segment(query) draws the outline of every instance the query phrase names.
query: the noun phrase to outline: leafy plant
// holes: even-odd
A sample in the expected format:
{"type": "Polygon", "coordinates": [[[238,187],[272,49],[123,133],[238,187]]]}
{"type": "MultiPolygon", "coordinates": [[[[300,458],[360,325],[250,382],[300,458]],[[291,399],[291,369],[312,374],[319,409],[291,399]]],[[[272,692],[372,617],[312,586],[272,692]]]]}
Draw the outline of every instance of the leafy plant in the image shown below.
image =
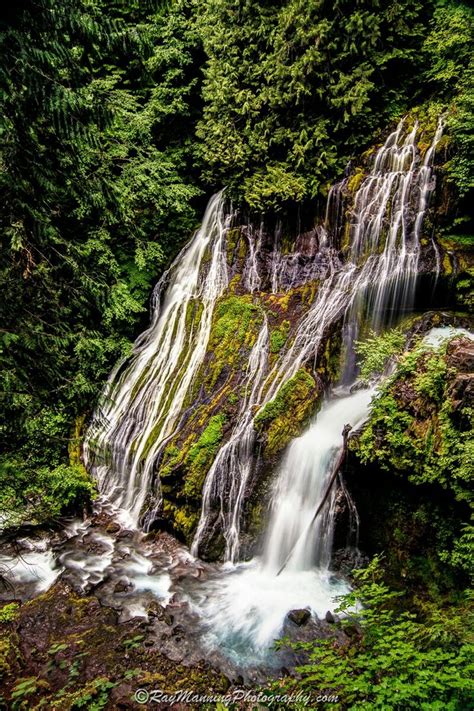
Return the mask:
{"type": "Polygon", "coordinates": [[[338,612],[342,614],[340,627],[346,634],[344,642],[334,637],[298,644],[288,644],[308,654],[308,662],[298,668],[299,680],[287,678],[273,684],[273,692],[279,693],[299,690],[330,693],[338,696],[339,701],[331,706],[335,709],[417,709],[449,709],[459,711],[468,708],[474,692],[472,677],[472,659],[474,647],[467,619],[469,600],[467,593],[458,608],[449,608],[442,611],[436,608],[428,608],[422,620],[412,612],[400,610],[401,593],[390,590],[383,580],[383,565],[377,556],[365,570],[354,571],[355,589],[341,598],[338,612]]]}
{"type": "Polygon", "coordinates": [[[398,329],[392,329],[377,335],[373,330],[365,340],[356,342],[355,347],[356,352],[360,359],[359,363],[360,369],[360,379],[367,383],[372,377],[382,375],[390,359],[399,354],[404,346],[406,338],[404,334],[398,329]]]}
{"type": "Polygon", "coordinates": [[[13,603],[8,603],[3,605],[0,609],[0,623],[7,623],[11,622],[15,620],[18,614],[19,604],[15,602],[11,602],[13,603]]]}

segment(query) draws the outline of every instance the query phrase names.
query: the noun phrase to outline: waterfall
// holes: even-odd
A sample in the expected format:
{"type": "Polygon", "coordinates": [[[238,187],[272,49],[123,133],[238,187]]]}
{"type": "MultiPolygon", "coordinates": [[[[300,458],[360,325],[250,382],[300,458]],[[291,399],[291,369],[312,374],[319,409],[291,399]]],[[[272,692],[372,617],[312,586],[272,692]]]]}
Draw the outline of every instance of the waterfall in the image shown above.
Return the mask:
{"type": "Polygon", "coordinates": [[[186,248],[181,252],[155,288],[152,301],[152,321],[150,327],[135,342],[131,355],[118,365],[110,377],[85,438],[84,457],[86,465],[95,473],[101,493],[116,506],[124,511],[131,525],[137,525],[148,497],[154,486],[155,465],[161,449],[179,425],[179,418],[187,395],[205,354],[209,336],[214,305],[228,283],[225,244],[225,235],[230,223],[231,215],[225,215],[223,196],[221,192],[209,201],[202,225],[186,248]]]}
{"type": "Polygon", "coordinates": [[[329,567],[332,549],[336,487],[332,487],[329,499],[318,517],[313,522],[313,515],[325,492],[333,465],[341,449],[342,441],[341,433],[346,423],[357,429],[367,416],[374,389],[362,389],[344,397],[328,399],[323,405],[315,420],[302,436],[293,441],[286,452],[275,483],[272,501],[272,507],[263,556],[263,564],[269,571],[278,572],[284,563],[289,571],[303,571],[316,567],[324,569],[329,567]]]}
{"type": "Polygon", "coordinates": [[[255,434],[252,415],[253,409],[260,399],[262,378],[266,368],[268,353],[268,325],[266,317],[259,335],[252,349],[245,378],[245,393],[236,424],[229,440],[219,451],[208,473],[204,486],[201,516],[190,551],[197,556],[204,534],[208,532],[210,517],[217,500],[219,504],[219,516],[213,527],[217,526],[223,531],[225,542],[225,559],[233,562],[237,560],[240,547],[240,523],[246,485],[251,474],[254,454],[255,434]]]}
{"type": "MultiPolygon", "coordinates": [[[[442,133],[443,121],[439,121],[434,139],[420,166],[416,141],[418,123],[403,137],[403,119],[375,155],[372,170],[362,183],[355,197],[350,236],[350,260],[338,271],[329,276],[313,306],[302,323],[293,345],[276,367],[276,376],[269,391],[271,396],[281,382],[300,367],[319,344],[328,324],[344,314],[343,334],[345,338],[346,361],[341,380],[346,386],[354,369],[352,343],[359,329],[362,296],[368,296],[367,312],[369,321],[376,330],[384,323],[392,323],[395,317],[412,305],[418,270],[421,228],[434,182],[432,163],[435,150],[442,133]]],[[[326,488],[332,464],[342,448],[342,429],[347,424],[356,428],[366,419],[373,390],[366,389],[338,398],[328,398],[314,421],[302,436],[291,443],[278,472],[272,499],[272,508],[264,555],[264,565],[278,571],[283,563],[293,570],[305,570],[315,565],[323,568],[329,566],[334,524],[334,490],[316,521],[312,522],[312,516],[326,488]]],[[[342,213],[340,191],[329,193],[326,223],[332,210],[339,220],[342,213]]],[[[341,234],[336,222],[335,235],[341,234]]]]}
{"type": "MultiPolygon", "coordinates": [[[[271,500],[270,516],[261,557],[225,568],[225,573],[209,583],[193,602],[203,621],[206,640],[210,647],[219,648],[240,664],[251,665],[268,658],[268,649],[283,630],[288,609],[307,607],[320,617],[331,606],[334,596],[348,590],[330,572],[335,517],[336,487],[332,488],[318,517],[313,516],[323,499],[343,445],[342,430],[348,424],[355,430],[367,419],[375,387],[350,391],[348,387],[354,378],[353,342],[359,332],[361,319],[365,318],[376,331],[394,322],[396,316],[412,306],[419,265],[421,229],[431,193],[435,186],[432,160],[444,126],[441,120],[431,146],[422,160],[416,142],[418,125],[407,131],[402,120],[374,157],[370,171],[362,181],[350,208],[345,193],[348,181],[341,182],[330,193],[320,248],[327,252],[327,271],[311,307],[300,321],[290,346],[283,352],[263,379],[258,400],[261,406],[270,401],[282,386],[303,366],[316,365],[320,346],[330,325],[342,319],[346,362],[339,387],[331,391],[305,432],[290,444],[276,473],[271,500]],[[349,241],[344,260],[339,254],[345,219],[349,219],[349,241]]],[[[212,510],[211,491],[217,482],[216,469],[211,469],[205,487],[209,487],[197,537],[197,544],[212,510]]],[[[232,471],[233,486],[237,475],[247,477],[247,460],[243,457],[244,467],[219,469],[219,491],[226,491],[228,472],[232,471]]]]}
{"type": "MultiPolygon", "coordinates": [[[[321,287],[311,308],[301,322],[292,345],[277,362],[267,378],[269,385],[266,400],[273,398],[281,385],[294,375],[304,363],[317,356],[319,346],[329,326],[345,314],[349,316],[351,308],[367,297],[367,309],[372,326],[378,330],[384,323],[391,322],[396,314],[412,306],[417,275],[420,249],[420,230],[427,209],[429,197],[435,186],[432,164],[434,153],[442,134],[443,124],[441,119],[432,143],[422,162],[416,143],[418,124],[403,138],[404,119],[377,152],[370,172],[363,181],[355,196],[350,225],[350,243],[347,262],[341,264],[337,253],[333,249],[327,276],[321,287]]],[[[332,227],[332,234],[338,236],[341,229],[337,221],[332,227]]],[[[339,203],[336,212],[339,220],[344,213],[339,203]]],[[[334,192],[330,192],[329,201],[334,200],[334,192]]]]}
{"type": "MultiPolygon", "coordinates": [[[[269,326],[265,318],[249,357],[247,370],[242,374],[240,407],[228,440],[218,450],[204,482],[201,514],[192,545],[193,554],[198,555],[209,538],[223,534],[226,560],[239,560],[242,511],[255,466],[254,417],[302,367],[316,366],[320,348],[331,326],[343,320],[346,357],[344,383],[349,384],[354,374],[353,344],[363,314],[376,330],[412,305],[419,263],[421,229],[434,185],[433,157],[444,126],[441,120],[431,145],[422,158],[417,144],[418,124],[407,130],[403,119],[377,152],[352,201],[349,197],[350,178],[346,177],[330,189],[324,223],[300,239],[293,254],[281,254],[281,224],[275,230],[272,251],[268,251],[262,224],[258,230],[246,229],[250,244],[242,274],[242,286],[258,300],[262,285],[269,282],[270,291],[280,293],[296,284],[319,280],[316,297],[293,331],[289,343],[275,358],[269,359],[269,326]]],[[[186,410],[194,404],[186,399],[206,353],[215,303],[229,284],[225,237],[231,223],[231,214],[226,214],[221,193],[210,200],[200,229],[161,279],[153,294],[151,327],[133,345],[132,354],[116,367],[108,382],[87,433],[84,451],[85,462],[98,480],[101,492],[117,507],[126,513],[131,524],[147,526],[155,517],[160,500],[157,476],[162,449],[178,430],[186,410]]],[[[271,531],[287,542],[303,534],[287,531],[285,515],[279,509],[278,500],[285,498],[283,479],[292,482],[288,491],[301,486],[301,497],[310,484],[313,495],[324,488],[324,475],[336,450],[312,451],[311,457],[324,464],[303,464],[304,455],[299,439],[289,449],[278,473],[272,509],[271,531]]],[[[313,561],[327,561],[327,548],[308,554],[313,561]]],[[[340,444],[341,429],[334,419],[334,436],[340,444]]],[[[270,533],[267,542],[268,559],[274,559],[270,533]]],[[[331,407],[330,402],[324,405],[320,417],[331,407]]]]}

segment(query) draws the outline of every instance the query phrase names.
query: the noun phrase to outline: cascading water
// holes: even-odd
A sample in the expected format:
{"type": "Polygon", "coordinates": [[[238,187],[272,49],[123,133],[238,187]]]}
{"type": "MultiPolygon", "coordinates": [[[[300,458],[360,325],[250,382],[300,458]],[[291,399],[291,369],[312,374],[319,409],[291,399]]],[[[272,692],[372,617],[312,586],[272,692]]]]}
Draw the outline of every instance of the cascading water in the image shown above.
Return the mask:
{"type": "MultiPolygon", "coordinates": [[[[208,643],[225,647],[229,655],[249,663],[265,652],[281,631],[287,611],[293,607],[308,607],[317,615],[325,611],[335,593],[341,591],[329,573],[334,523],[335,487],[316,520],[314,513],[326,490],[334,463],[343,447],[342,432],[344,426],[358,427],[367,419],[374,388],[329,397],[306,432],[289,446],[276,477],[273,493],[270,519],[262,558],[238,566],[208,591],[212,594],[197,604],[201,617],[212,621],[208,629],[208,643]]],[[[376,330],[412,305],[420,250],[420,231],[434,182],[432,159],[443,128],[441,120],[431,146],[422,162],[416,145],[417,123],[404,137],[402,120],[375,156],[373,168],[356,194],[350,232],[349,260],[341,265],[334,254],[327,275],[311,308],[301,321],[291,346],[274,365],[261,387],[261,405],[271,400],[281,386],[317,353],[328,326],[345,315],[347,351],[351,350],[351,342],[358,330],[362,298],[367,299],[366,312],[369,321],[376,330]]],[[[326,218],[327,241],[340,241],[341,224],[330,225],[330,214],[340,220],[344,213],[340,189],[330,194],[326,218]]],[[[198,534],[202,534],[210,504],[208,495],[198,534]]],[[[352,366],[343,370],[343,383],[351,380],[352,366]]],[[[215,470],[207,476],[215,487],[215,470]]],[[[220,480],[221,490],[225,490],[225,481],[220,480]]]]}
{"type": "Polygon", "coordinates": [[[330,564],[333,536],[336,487],[332,487],[330,497],[321,514],[313,522],[313,515],[326,490],[333,466],[342,446],[341,434],[346,423],[356,428],[362,424],[367,416],[374,389],[362,389],[342,397],[328,400],[323,405],[314,422],[303,435],[292,442],[283,459],[275,485],[272,499],[273,503],[263,557],[263,565],[272,573],[278,572],[284,563],[288,571],[304,571],[316,567],[326,570],[330,564]]]}
{"type": "MultiPolygon", "coordinates": [[[[362,300],[367,301],[368,319],[377,330],[384,321],[393,321],[395,314],[406,310],[412,303],[416,282],[420,245],[420,229],[430,193],[434,188],[432,165],[435,148],[441,136],[443,125],[440,121],[432,144],[422,161],[416,144],[417,124],[404,136],[403,119],[376,154],[372,169],[361,185],[355,197],[350,236],[349,259],[344,265],[339,261],[338,250],[328,248],[330,257],[328,271],[312,306],[300,323],[291,345],[276,362],[260,386],[257,401],[262,406],[272,400],[280,388],[306,363],[317,358],[318,349],[330,326],[345,315],[346,361],[342,380],[346,385],[352,381],[355,362],[352,349],[353,339],[357,336],[362,300]],[[384,317],[388,310],[390,318],[384,317]]],[[[207,476],[201,518],[193,544],[193,553],[198,554],[203,536],[212,534],[211,513],[222,508],[223,497],[236,488],[236,477],[242,482],[247,481],[252,463],[252,450],[248,449],[239,453],[240,463],[234,467],[220,452],[207,476]]],[[[340,189],[331,192],[326,213],[326,227],[329,244],[339,241],[341,224],[331,222],[331,214],[339,221],[344,215],[341,193],[340,189]]],[[[235,561],[240,546],[235,542],[226,546],[226,560],[235,561]]],[[[250,429],[253,402],[239,415],[250,429]]],[[[220,516],[225,538],[235,537],[235,526],[232,535],[225,516],[220,516]]],[[[235,505],[235,497],[230,495],[230,504],[235,505]]],[[[252,253],[252,264],[257,264],[252,253]]]]}
{"type": "MultiPolygon", "coordinates": [[[[421,228],[434,185],[433,158],[443,127],[442,121],[423,159],[417,146],[418,124],[407,131],[403,120],[375,155],[372,167],[349,203],[347,177],[330,191],[324,224],[306,236],[306,252],[284,255],[279,252],[280,230],[276,229],[272,253],[265,244],[263,226],[254,234],[248,230],[250,244],[242,277],[243,287],[257,299],[265,283],[273,293],[317,277],[320,285],[313,302],[296,327],[286,348],[276,358],[269,359],[269,325],[265,316],[239,386],[243,395],[229,438],[217,452],[204,483],[201,514],[191,550],[197,556],[208,539],[223,534],[226,560],[235,564],[239,557],[243,506],[254,469],[255,445],[254,417],[302,367],[315,363],[330,326],[343,319],[347,358],[343,384],[349,384],[354,376],[354,362],[349,358],[361,315],[377,330],[412,305],[419,261],[421,228]],[[344,233],[349,237],[348,244],[342,244],[344,233]]],[[[152,326],[137,340],[131,356],[113,372],[88,433],[85,453],[87,465],[96,472],[102,492],[118,507],[124,509],[135,526],[157,483],[154,479],[162,449],[180,426],[185,409],[193,404],[185,400],[204,357],[209,338],[214,305],[227,286],[226,235],[231,216],[224,216],[222,196],[215,196],[209,205],[201,228],[156,287],[153,303],[152,326]]],[[[263,557],[227,570],[226,577],[206,586],[206,599],[196,603],[201,615],[213,619],[213,633],[222,642],[232,628],[230,648],[238,638],[263,650],[278,633],[289,608],[307,606],[319,614],[329,607],[334,593],[345,588],[329,572],[334,516],[334,492],[314,522],[313,513],[326,487],[333,462],[341,450],[343,425],[359,426],[366,418],[373,390],[350,392],[339,398],[332,394],[306,432],[289,446],[276,476],[263,557]]]]}
{"type": "Polygon", "coordinates": [[[224,214],[223,197],[221,193],[211,199],[201,226],[189,244],[180,254],[155,288],[152,304],[152,322],[149,329],[136,340],[130,357],[120,364],[111,375],[97,410],[86,435],[84,453],[85,463],[94,472],[105,497],[125,513],[129,524],[136,526],[153,485],[154,469],[160,450],[179,424],[179,419],[187,394],[206,352],[214,306],[228,282],[225,246],[225,234],[232,216],[224,214]],[[207,256],[209,260],[208,269],[202,269],[207,256]]]}
{"type": "Polygon", "coordinates": [[[211,511],[215,505],[215,501],[219,500],[219,515],[214,525],[223,531],[226,544],[225,551],[226,560],[235,561],[238,556],[240,544],[239,536],[242,507],[246,484],[251,472],[255,439],[252,414],[253,408],[259,401],[262,378],[266,368],[268,353],[268,324],[266,318],[250,355],[245,381],[245,392],[236,425],[229,440],[220,450],[206,478],[203,491],[203,499],[201,516],[191,549],[194,555],[198,554],[203,535],[207,532],[211,511]]]}
{"type": "MultiPolygon", "coordinates": [[[[153,294],[151,327],[136,341],[131,356],[123,361],[112,374],[87,434],[84,453],[87,466],[96,473],[104,498],[96,520],[76,521],[54,542],[23,539],[21,556],[12,550],[0,558],[11,580],[21,582],[25,600],[50,586],[60,575],[76,589],[94,592],[105,605],[119,606],[123,620],[136,614],[146,617],[150,597],[176,606],[193,627],[199,614],[198,632],[213,650],[219,648],[241,667],[269,661],[268,652],[274,639],[281,634],[289,609],[307,608],[320,617],[348,587],[330,571],[337,488],[328,489],[343,445],[342,431],[346,424],[358,429],[367,417],[374,389],[349,389],[355,371],[351,349],[362,319],[376,329],[393,322],[398,314],[411,307],[419,266],[422,225],[434,184],[433,157],[443,129],[442,121],[424,158],[417,147],[418,126],[407,129],[402,121],[376,154],[370,171],[351,200],[348,177],[331,188],[324,224],[299,237],[293,254],[282,254],[280,226],[276,230],[272,249],[262,224],[257,232],[246,231],[249,248],[244,266],[240,261],[241,288],[249,294],[261,328],[251,347],[245,372],[239,374],[239,408],[208,472],[203,489],[202,510],[191,551],[197,555],[214,535],[224,536],[226,564],[218,568],[199,562],[169,536],[144,537],[140,531],[123,531],[116,537],[103,522],[119,508],[133,526],[153,519],[154,511],[140,521],[141,514],[160,485],[155,479],[162,450],[178,431],[194,405],[191,394],[206,357],[215,304],[225,294],[235,263],[229,264],[227,237],[232,215],[225,215],[222,194],[211,199],[200,229],[161,279],[153,294]],[[256,444],[255,415],[301,367],[316,366],[327,331],[342,320],[346,363],[341,386],[331,392],[304,433],[290,444],[275,474],[268,525],[260,557],[239,564],[244,505],[253,480],[256,444]],[[278,356],[270,349],[274,312],[263,307],[293,286],[318,279],[318,290],[307,308],[278,356]]],[[[436,347],[443,339],[466,331],[434,328],[424,339],[427,347],[436,347]]]]}

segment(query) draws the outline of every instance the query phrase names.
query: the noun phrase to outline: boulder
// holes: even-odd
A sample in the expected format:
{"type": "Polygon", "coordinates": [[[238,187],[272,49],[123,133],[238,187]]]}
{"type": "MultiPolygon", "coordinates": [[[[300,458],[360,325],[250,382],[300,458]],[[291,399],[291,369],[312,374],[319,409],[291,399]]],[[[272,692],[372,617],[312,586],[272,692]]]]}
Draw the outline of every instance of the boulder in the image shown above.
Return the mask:
{"type": "Polygon", "coordinates": [[[295,609],[290,611],[287,616],[292,622],[298,626],[304,625],[310,618],[311,614],[309,609],[305,608],[306,609],[295,609]]]}

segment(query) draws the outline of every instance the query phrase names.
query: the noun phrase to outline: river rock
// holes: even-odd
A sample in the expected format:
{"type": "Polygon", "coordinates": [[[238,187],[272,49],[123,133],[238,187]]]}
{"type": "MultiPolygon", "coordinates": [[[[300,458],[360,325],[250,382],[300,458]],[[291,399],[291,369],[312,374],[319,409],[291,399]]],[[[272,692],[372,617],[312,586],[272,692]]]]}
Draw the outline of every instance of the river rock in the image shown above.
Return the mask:
{"type": "Polygon", "coordinates": [[[304,625],[309,619],[311,614],[309,609],[305,608],[306,609],[296,609],[292,610],[288,613],[287,617],[298,626],[304,625]]]}
{"type": "Polygon", "coordinates": [[[129,581],[125,579],[126,580],[121,580],[115,585],[114,589],[114,593],[124,593],[130,591],[134,587],[132,583],[129,581]]]}
{"type": "Polygon", "coordinates": [[[336,622],[335,616],[334,616],[332,612],[328,610],[326,613],[325,618],[326,622],[327,622],[332,624],[336,622]]]}
{"type": "Polygon", "coordinates": [[[121,528],[120,524],[114,521],[113,521],[106,526],[106,532],[111,534],[118,533],[121,529],[121,528]]]}

